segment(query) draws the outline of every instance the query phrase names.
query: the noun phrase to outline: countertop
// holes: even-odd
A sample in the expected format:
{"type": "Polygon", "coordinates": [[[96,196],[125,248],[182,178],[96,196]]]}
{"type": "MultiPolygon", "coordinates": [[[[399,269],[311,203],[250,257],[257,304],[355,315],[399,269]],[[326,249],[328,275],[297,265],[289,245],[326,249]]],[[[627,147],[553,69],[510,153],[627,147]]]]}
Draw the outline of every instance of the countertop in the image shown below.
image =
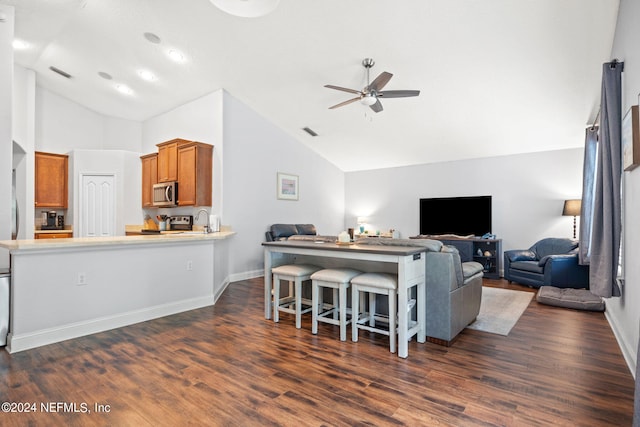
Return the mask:
{"type": "Polygon", "coordinates": [[[312,250],[326,250],[333,251],[369,253],[375,254],[404,256],[416,254],[427,251],[427,247],[417,246],[402,246],[382,245],[350,244],[340,244],[333,242],[310,241],[298,240],[287,240],[283,241],[263,242],[262,245],[269,248],[275,248],[276,252],[278,248],[286,248],[312,250]]]}
{"type": "Polygon", "coordinates": [[[104,247],[120,245],[125,246],[131,246],[149,244],[165,244],[190,242],[211,241],[227,239],[236,234],[228,230],[219,232],[206,234],[202,232],[176,232],[154,235],[117,236],[106,237],[71,238],[49,239],[11,240],[0,241],[0,248],[8,249],[10,252],[52,249],[70,249],[86,247],[104,247]]]}

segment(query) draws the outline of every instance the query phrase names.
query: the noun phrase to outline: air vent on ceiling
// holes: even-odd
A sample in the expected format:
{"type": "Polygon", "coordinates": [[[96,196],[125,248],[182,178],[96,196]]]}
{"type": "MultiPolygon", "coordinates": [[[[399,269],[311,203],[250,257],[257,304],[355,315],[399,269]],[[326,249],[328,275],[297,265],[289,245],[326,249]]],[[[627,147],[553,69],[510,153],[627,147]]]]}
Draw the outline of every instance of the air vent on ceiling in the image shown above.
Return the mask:
{"type": "Polygon", "coordinates": [[[68,79],[72,78],[72,76],[68,73],[53,66],[50,66],[49,69],[54,72],[68,79]]]}
{"type": "Polygon", "coordinates": [[[304,127],[303,130],[313,137],[318,136],[318,134],[308,127],[304,127]]]}
{"type": "Polygon", "coordinates": [[[150,42],[155,44],[159,44],[161,41],[160,37],[153,33],[149,32],[145,32],[143,35],[145,39],[146,39],[150,42]]]}

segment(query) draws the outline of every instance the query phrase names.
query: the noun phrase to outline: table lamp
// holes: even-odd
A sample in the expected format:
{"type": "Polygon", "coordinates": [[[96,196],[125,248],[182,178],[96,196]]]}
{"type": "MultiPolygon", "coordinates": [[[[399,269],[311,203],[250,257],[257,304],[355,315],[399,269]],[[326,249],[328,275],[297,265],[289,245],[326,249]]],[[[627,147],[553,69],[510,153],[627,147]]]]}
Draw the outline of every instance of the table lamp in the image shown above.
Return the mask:
{"type": "Polygon", "coordinates": [[[360,235],[364,233],[365,225],[367,222],[367,218],[365,217],[357,217],[357,223],[359,226],[360,235]]]}
{"type": "Polygon", "coordinates": [[[572,199],[570,200],[565,200],[562,215],[565,216],[573,216],[573,238],[576,239],[576,216],[580,216],[581,210],[581,199],[572,199]]]}

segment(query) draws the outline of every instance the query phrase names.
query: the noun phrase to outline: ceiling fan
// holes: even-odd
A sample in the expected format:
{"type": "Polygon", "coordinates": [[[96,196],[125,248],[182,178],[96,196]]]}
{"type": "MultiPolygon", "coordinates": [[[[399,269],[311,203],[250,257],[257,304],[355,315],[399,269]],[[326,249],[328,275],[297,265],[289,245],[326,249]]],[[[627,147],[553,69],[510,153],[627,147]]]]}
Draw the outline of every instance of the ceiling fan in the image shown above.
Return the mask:
{"type": "Polygon", "coordinates": [[[383,87],[387,84],[393,75],[387,72],[383,72],[370,83],[369,76],[370,69],[375,64],[374,60],[370,58],[365,58],[362,63],[366,70],[367,76],[367,85],[361,91],[332,85],[325,85],[325,87],[350,93],[358,95],[358,96],[330,107],[328,109],[334,109],[358,101],[365,105],[369,106],[374,112],[381,112],[383,108],[379,98],[395,98],[419,96],[420,90],[400,90],[382,91],[383,87]]]}

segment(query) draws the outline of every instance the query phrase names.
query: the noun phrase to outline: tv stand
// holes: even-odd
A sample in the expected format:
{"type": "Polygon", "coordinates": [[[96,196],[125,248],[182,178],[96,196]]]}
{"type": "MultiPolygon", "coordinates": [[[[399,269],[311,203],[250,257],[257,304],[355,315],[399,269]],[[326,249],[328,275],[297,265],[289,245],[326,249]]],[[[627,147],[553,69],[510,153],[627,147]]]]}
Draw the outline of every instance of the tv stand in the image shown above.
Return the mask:
{"type": "Polygon", "coordinates": [[[455,237],[451,235],[443,235],[441,236],[428,236],[428,238],[441,241],[444,244],[453,246],[457,248],[462,262],[475,261],[483,265],[484,269],[484,277],[491,279],[499,279],[502,268],[502,256],[501,239],[484,239],[477,237],[455,237]],[[484,255],[487,251],[490,255],[484,255]]]}

